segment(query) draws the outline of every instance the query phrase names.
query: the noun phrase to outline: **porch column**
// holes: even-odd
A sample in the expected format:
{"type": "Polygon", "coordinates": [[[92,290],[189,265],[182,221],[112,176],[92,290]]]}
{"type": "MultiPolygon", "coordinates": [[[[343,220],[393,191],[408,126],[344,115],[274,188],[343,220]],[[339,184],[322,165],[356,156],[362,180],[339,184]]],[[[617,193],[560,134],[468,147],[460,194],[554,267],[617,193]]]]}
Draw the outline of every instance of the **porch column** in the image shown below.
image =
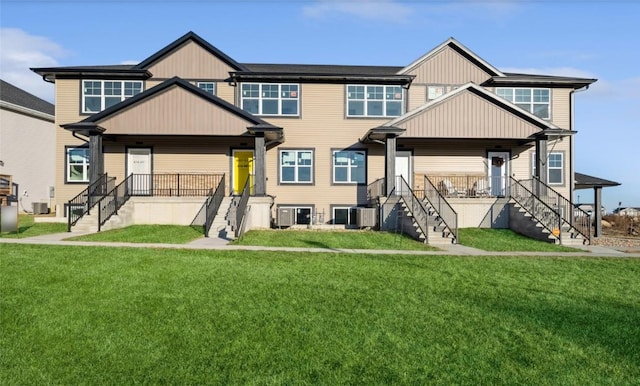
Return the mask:
{"type": "Polygon", "coordinates": [[[254,181],[255,186],[254,189],[254,195],[259,196],[264,196],[266,193],[266,150],[264,133],[256,133],[255,139],[254,152],[255,156],[254,161],[254,168],[255,172],[254,181]]]}
{"type": "Polygon", "coordinates": [[[104,174],[104,156],[102,148],[102,134],[98,133],[91,133],[89,136],[89,151],[90,155],[89,166],[89,183],[92,184],[98,180],[101,175],[104,174]]]}
{"type": "Polygon", "coordinates": [[[390,196],[395,186],[395,174],[396,166],[395,168],[396,150],[396,140],[397,136],[394,134],[389,134],[386,136],[385,147],[385,176],[386,196],[390,196]]]}
{"type": "Polygon", "coordinates": [[[602,234],[602,216],[601,210],[602,206],[601,203],[602,186],[594,186],[594,220],[595,222],[594,237],[600,237],[602,234]]]}
{"type": "Polygon", "coordinates": [[[535,165],[536,169],[535,176],[541,181],[547,184],[548,180],[548,176],[547,169],[548,165],[547,158],[547,137],[538,137],[535,142],[536,146],[536,150],[535,165]]]}

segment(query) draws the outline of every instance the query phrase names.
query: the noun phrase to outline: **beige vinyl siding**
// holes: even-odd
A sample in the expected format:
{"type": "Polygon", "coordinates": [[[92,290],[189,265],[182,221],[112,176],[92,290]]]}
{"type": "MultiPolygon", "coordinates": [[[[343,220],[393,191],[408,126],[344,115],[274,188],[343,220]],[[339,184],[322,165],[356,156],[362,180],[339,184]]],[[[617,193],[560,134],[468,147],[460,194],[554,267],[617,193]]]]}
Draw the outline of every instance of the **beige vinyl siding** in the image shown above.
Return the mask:
{"type": "Polygon", "coordinates": [[[66,184],[65,181],[66,146],[80,146],[86,143],[81,140],[73,137],[71,133],[61,127],[62,124],[75,123],[87,117],[80,115],[81,97],[81,91],[80,80],[68,79],[57,79],[55,85],[56,96],[55,133],[55,195],[54,204],[61,212],[64,208],[64,204],[87,187],[87,184],[66,184]]]}
{"type": "Polygon", "coordinates": [[[226,82],[216,82],[216,95],[220,98],[231,104],[236,105],[235,101],[235,97],[236,87],[230,85],[226,82]]]}
{"type": "Polygon", "coordinates": [[[153,79],[149,79],[145,81],[145,90],[151,89],[152,88],[162,83],[164,81],[162,80],[153,79]]]}
{"type": "Polygon", "coordinates": [[[284,127],[286,143],[267,151],[267,193],[276,196],[276,205],[273,209],[273,215],[276,216],[276,206],[284,204],[314,204],[317,211],[325,213],[325,221],[329,221],[331,216],[330,204],[363,204],[366,200],[366,186],[332,184],[332,150],[351,148],[367,149],[367,178],[369,183],[384,176],[384,146],[379,144],[367,145],[358,142],[370,128],[379,126],[389,119],[345,118],[345,85],[327,84],[303,84],[301,88],[301,118],[282,118],[264,117],[268,122],[277,126],[284,127]],[[314,186],[296,185],[278,185],[279,161],[279,148],[294,149],[314,149],[314,186]]]}
{"type": "Polygon", "coordinates": [[[551,110],[551,119],[552,123],[561,128],[566,129],[570,129],[570,93],[572,89],[565,88],[561,89],[552,89],[551,92],[552,97],[551,110]]]}
{"type": "Polygon", "coordinates": [[[104,127],[108,134],[127,134],[134,135],[138,134],[185,135],[240,135],[246,132],[246,128],[253,124],[232,113],[178,86],[174,86],[144,101],[132,108],[120,112],[99,122],[100,126],[104,127]]]}
{"type": "Polygon", "coordinates": [[[408,93],[409,97],[408,106],[408,110],[406,111],[411,111],[423,105],[427,102],[427,85],[413,84],[409,89],[408,93]]]}
{"type": "Polygon", "coordinates": [[[457,52],[448,46],[445,46],[439,51],[425,60],[406,74],[416,76],[414,83],[425,84],[440,84],[459,85],[471,82],[480,84],[490,78],[490,75],[457,52]]]}
{"type": "Polygon", "coordinates": [[[229,75],[229,71],[233,71],[234,69],[213,55],[196,43],[189,41],[184,44],[168,55],[148,68],[155,78],[170,78],[177,76],[186,79],[226,79],[229,75]]]}
{"type": "Polygon", "coordinates": [[[428,109],[396,125],[407,130],[403,137],[448,138],[526,138],[535,133],[540,131],[540,128],[513,115],[505,110],[469,91],[464,91],[452,98],[432,106],[428,109]]]}

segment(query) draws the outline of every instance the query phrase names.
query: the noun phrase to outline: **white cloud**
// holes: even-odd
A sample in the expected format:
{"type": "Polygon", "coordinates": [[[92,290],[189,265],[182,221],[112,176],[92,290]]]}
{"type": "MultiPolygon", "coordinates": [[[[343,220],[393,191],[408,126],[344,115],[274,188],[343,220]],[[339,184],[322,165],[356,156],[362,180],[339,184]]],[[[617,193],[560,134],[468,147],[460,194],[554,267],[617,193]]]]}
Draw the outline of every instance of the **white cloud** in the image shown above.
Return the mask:
{"type": "Polygon", "coordinates": [[[53,102],[54,98],[54,86],[44,81],[36,74],[29,69],[33,67],[51,67],[59,65],[57,60],[67,55],[67,51],[49,38],[29,34],[21,29],[11,28],[0,28],[0,40],[2,47],[0,54],[0,77],[4,80],[43,99],[53,102]]]}
{"type": "Polygon", "coordinates": [[[125,65],[136,65],[141,62],[140,61],[134,60],[123,60],[125,61],[121,61],[120,64],[125,65]]]}
{"type": "Polygon", "coordinates": [[[319,19],[333,16],[336,14],[341,14],[369,20],[381,20],[399,23],[403,23],[407,21],[412,12],[412,8],[407,5],[398,3],[391,0],[318,0],[314,4],[303,7],[303,13],[305,16],[319,19]]]}

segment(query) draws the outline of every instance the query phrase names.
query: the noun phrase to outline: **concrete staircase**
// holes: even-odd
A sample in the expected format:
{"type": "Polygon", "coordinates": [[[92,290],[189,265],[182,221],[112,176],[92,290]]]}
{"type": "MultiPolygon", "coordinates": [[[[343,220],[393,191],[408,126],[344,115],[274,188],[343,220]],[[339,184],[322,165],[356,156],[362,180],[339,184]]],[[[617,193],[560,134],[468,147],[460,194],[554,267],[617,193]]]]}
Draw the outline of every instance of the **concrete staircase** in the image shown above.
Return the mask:
{"type": "MultiPolygon", "coordinates": [[[[118,214],[110,217],[105,224],[101,226],[101,231],[106,231],[108,230],[122,228],[133,224],[133,203],[129,201],[118,210],[118,214]]],[[[92,210],[90,215],[85,215],[72,227],[71,231],[81,233],[94,233],[98,232],[98,209],[96,205],[92,210]]]]}
{"type": "Polygon", "coordinates": [[[227,240],[231,240],[235,238],[234,228],[236,203],[234,197],[224,197],[218,210],[215,216],[209,233],[209,237],[215,237],[227,240]]]}
{"type": "MultiPolygon", "coordinates": [[[[532,215],[529,211],[512,199],[509,202],[509,221],[511,229],[526,236],[543,241],[550,241],[554,243],[567,246],[576,245],[583,245],[587,243],[587,240],[567,223],[563,222],[561,227],[557,227],[549,229],[543,225],[543,221],[558,215],[550,209],[542,205],[530,205],[535,208],[536,216],[532,215]]],[[[552,221],[556,224],[560,221],[552,221]]]]}

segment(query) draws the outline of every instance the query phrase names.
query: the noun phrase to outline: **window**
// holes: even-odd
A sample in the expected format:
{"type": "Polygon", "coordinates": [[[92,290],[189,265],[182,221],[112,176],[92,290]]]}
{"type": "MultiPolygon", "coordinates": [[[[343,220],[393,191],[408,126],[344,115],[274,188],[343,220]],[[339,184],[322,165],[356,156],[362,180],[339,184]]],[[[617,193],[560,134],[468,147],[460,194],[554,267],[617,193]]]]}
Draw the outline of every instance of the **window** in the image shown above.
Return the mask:
{"type": "Polygon", "coordinates": [[[446,86],[440,85],[436,86],[428,86],[427,89],[427,100],[430,101],[438,98],[446,93],[446,86]]]}
{"type": "Polygon", "coordinates": [[[280,164],[280,183],[313,183],[313,150],[280,150],[279,156],[280,164]]]}
{"type": "Polygon", "coordinates": [[[83,83],[82,92],[83,96],[82,101],[83,104],[82,109],[82,113],[94,113],[99,112],[137,94],[142,92],[142,81],[111,81],[85,80],[83,83]]]}
{"type": "Polygon", "coordinates": [[[333,212],[333,224],[337,224],[352,225],[352,226],[357,225],[357,207],[350,207],[348,206],[344,207],[340,207],[336,206],[332,208],[333,212]]]}
{"type": "Polygon", "coordinates": [[[347,85],[347,117],[388,117],[401,116],[403,109],[403,92],[401,86],[376,86],[354,85],[347,85]]]}
{"type": "Polygon", "coordinates": [[[550,118],[550,89],[524,88],[496,88],[497,95],[541,118],[546,119],[550,118]]]}
{"type": "Polygon", "coordinates": [[[273,115],[296,116],[299,114],[299,85],[295,84],[266,84],[249,83],[241,85],[241,90],[242,108],[247,112],[258,115],[273,115]]]}
{"type": "MultiPolygon", "coordinates": [[[[560,185],[564,183],[563,179],[564,171],[564,161],[563,163],[564,154],[561,152],[551,152],[546,160],[547,164],[547,181],[549,185],[560,185]]],[[[536,174],[536,153],[533,153],[532,164],[532,173],[534,177],[536,174]]]]}
{"type": "Polygon", "coordinates": [[[215,82],[197,82],[196,85],[201,89],[206,92],[210,94],[215,95],[216,91],[216,86],[215,82]]]}
{"type": "Polygon", "coordinates": [[[333,183],[365,183],[366,179],[366,152],[363,150],[342,150],[333,152],[333,183]]]}
{"type": "Polygon", "coordinates": [[[66,171],[67,169],[66,178],[67,182],[89,182],[89,149],[85,147],[70,147],[66,149],[66,171]]]}

